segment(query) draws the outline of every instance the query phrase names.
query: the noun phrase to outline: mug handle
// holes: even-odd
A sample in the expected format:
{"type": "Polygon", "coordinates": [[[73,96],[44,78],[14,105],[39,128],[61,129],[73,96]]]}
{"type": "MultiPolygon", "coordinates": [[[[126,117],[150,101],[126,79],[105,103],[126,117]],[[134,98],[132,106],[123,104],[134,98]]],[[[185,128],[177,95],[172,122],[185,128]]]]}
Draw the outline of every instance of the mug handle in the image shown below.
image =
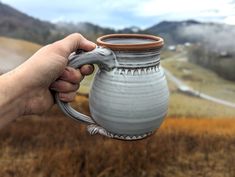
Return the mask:
{"type": "MultiPolygon", "coordinates": [[[[101,68],[108,70],[112,69],[115,65],[115,58],[112,51],[106,48],[98,47],[93,50],[89,52],[81,52],[77,54],[77,53],[74,54],[69,57],[68,66],[78,69],[79,68],[85,64],[96,64],[101,68]]],[[[89,124],[95,124],[95,123],[92,118],[77,111],[71,107],[69,103],[61,101],[59,97],[57,92],[55,95],[55,100],[60,109],[64,112],[64,114],[75,120],[83,122],[89,124]]]]}

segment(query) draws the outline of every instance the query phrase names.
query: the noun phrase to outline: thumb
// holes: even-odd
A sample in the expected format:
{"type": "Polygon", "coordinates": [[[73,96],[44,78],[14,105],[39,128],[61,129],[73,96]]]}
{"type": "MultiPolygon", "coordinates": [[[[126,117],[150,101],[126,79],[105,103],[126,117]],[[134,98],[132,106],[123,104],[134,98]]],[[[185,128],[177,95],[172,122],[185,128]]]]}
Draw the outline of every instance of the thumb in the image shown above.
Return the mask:
{"type": "Polygon", "coordinates": [[[90,51],[94,49],[96,46],[96,44],[88,40],[80,34],[78,33],[74,33],[61,40],[54,43],[54,45],[58,46],[60,49],[60,50],[64,51],[63,53],[66,58],[72,53],[76,51],[78,49],[82,49],[86,51],[90,51]]]}

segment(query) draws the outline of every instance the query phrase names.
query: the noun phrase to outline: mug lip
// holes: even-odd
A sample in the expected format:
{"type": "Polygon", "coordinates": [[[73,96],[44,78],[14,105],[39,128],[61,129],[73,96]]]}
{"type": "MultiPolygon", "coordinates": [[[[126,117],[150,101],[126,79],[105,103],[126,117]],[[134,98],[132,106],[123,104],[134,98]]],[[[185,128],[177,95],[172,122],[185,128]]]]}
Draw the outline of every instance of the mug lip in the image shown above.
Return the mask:
{"type": "Polygon", "coordinates": [[[164,41],[162,37],[152,35],[144,34],[109,34],[99,37],[97,40],[97,44],[100,46],[106,47],[111,49],[114,50],[142,50],[158,48],[162,48],[164,44],[164,41]],[[146,39],[150,39],[155,41],[147,43],[129,44],[122,44],[124,43],[116,44],[112,44],[103,40],[108,39],[111,38],[133,38],[146,39]]]}

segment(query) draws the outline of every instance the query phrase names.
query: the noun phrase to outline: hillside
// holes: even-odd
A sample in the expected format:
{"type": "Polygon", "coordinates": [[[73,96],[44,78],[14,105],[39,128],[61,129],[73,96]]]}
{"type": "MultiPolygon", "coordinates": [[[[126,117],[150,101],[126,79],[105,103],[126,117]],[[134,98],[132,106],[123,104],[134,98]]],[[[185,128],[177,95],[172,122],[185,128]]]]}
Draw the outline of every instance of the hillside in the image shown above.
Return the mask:
{"type": "Polygon", "coordinates": [[[182,44],[186,42],[195,42],[192,40],[187,38],[180,35],[179,36],[179,31],[183,28],[188,26],[198,24],[196,25],[200,25],[203,24],[199,22],[194,20],[188,20],[184,21],[163,21],[144,30],[147,33],[155,35],[158,35],[164,38],[166,43],[166,45],[181,44],[182,44]]]}
{"type": "Polygon", "coordinates": [[[0,35],[10,37],[23,39],[39,43],[45,43],[45,41],[48,41],[48,36],[52,36],[54,29],[55,31],[55,25],[52,24],[48,22],[42,21],[38,19],[29,16],[7,5],[0,2],[0,35]]]}
{"type": "Polygon", "coordinates": [[[71,33],[78,32],[82,33],[85,36],[91,40],[95,40],[99,36],[104,34],[115,33],[114,29],[100,27],[100,26],[89,23],[77,23],[77,24],[61,22],[57,24],[53,24],[49,22],[37,19],[15,9],[8,5],[4,4],[0,2],[0,35],[10,37],[21,39],[41,44],[46,44],[59,39],[71,33]]]}
{"type": "Polygon", "coordinates": [[[79,32],[91,40],[95,41],[97,37],[105,34],[116,33],[147,33],[161,36],[165,38],[167,44],[183,43],[189,40],[181,36],[177,35],[177,30],[181,27],[190,25],[195,24],[199,24],[201,23],[192,20],[186,21],[176,22],[164,21],[151,27],[144,30],[134,26],[122,29],[116,30],[110,28],[106,28],[93,24],[85,22],[81,23],[74,23],[60,22],[55,24],[37,19],[19,11],[7,5],[0,2],[0,35],[10,37],[18,38],[42,44],[45,44],[54,41],[63,37],[70,33],[79,32]]]}
{"type": "MultiPolygon", "coordinates": [[[[225,29],[233,29],[233,27],[228,25],[212,23],[204,23],[193,20],[177,21],[163,21],[150,27],[143,30],[135,26],[127,27],[123,29],[115,30],[111,28],[107,28],[94,24],[86,22],[75,23],[61,22],[55,24],[37,19],[17,10],[8,5],[4,4],[0,2],[0,35],[10,37],[18,38],[42,44],[46,44],[59,39],[65,36],[70,33],[79,32],[91,40],[95,41],[97,37],[105,34],[116,33],[144,33],[162,36],[165,40],[166,45],[180,44],[184,44],[186,42],[199,42],[203,40],[201,35],[194,37],[195,32],[206,32],[208,28],[213,31],[222,31],[225,29]]],[[[208,32],[205,36],[207,36],[208,32]]]]}
{"type": "MultiPolygon", "coordinates": [[[[179,51],[173,52],[161,61],[162,66],[169,70],[171,73],[193,89],[201,93],[205,93],[216,98],[225,100],[230,102],[235,103],[235,83],[224,79],[220,77],[214,72],[206,69],[195,64],[189,62],[185,49],[184,52],[179,51]]],[[[200,118],[204,117],[217,118],[227,117],[234,118],[235,116],[235,110],[231,107],[227,107],[223,105],[206,100],[190,95],[182,93],[170,79],[168,79],[168,82],[171,93],[170,101],[169,114],[170,117],[196,117],[200,118]]]]}
{"type": "Polygon", "coordinates": [[[41,47],[40,45],[22,40],[19,40],[10,38],[2,37],[0,35],[0,74],[4,73],[14,68],[27,59],[35,52],[41,47]]]}

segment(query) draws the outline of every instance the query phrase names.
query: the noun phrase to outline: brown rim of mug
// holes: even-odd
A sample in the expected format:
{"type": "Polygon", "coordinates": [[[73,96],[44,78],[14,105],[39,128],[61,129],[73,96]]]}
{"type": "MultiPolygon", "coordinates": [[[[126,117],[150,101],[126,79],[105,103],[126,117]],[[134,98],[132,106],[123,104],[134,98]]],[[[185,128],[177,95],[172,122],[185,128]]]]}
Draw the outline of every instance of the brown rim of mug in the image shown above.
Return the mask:
{"type": "Polygon", "coordinates": [[[151,35],[143,34],[108,34],[110,35],[105,35],[100,37],[97,39],[97,43],[99,46],[103,46],[109,48],[113,50],[141,50],[150,49],[159,48],[163,47],[164,43],[164,40],[160,37],[151,35]],[[109,39],[110,38],[133,38],[146,39],[150,39],[155,41],[153,42],[146,43],[132,44],[121,44],[123,43],[117,44],[112,44],[104,41],[105,39],[109,39]]]}

